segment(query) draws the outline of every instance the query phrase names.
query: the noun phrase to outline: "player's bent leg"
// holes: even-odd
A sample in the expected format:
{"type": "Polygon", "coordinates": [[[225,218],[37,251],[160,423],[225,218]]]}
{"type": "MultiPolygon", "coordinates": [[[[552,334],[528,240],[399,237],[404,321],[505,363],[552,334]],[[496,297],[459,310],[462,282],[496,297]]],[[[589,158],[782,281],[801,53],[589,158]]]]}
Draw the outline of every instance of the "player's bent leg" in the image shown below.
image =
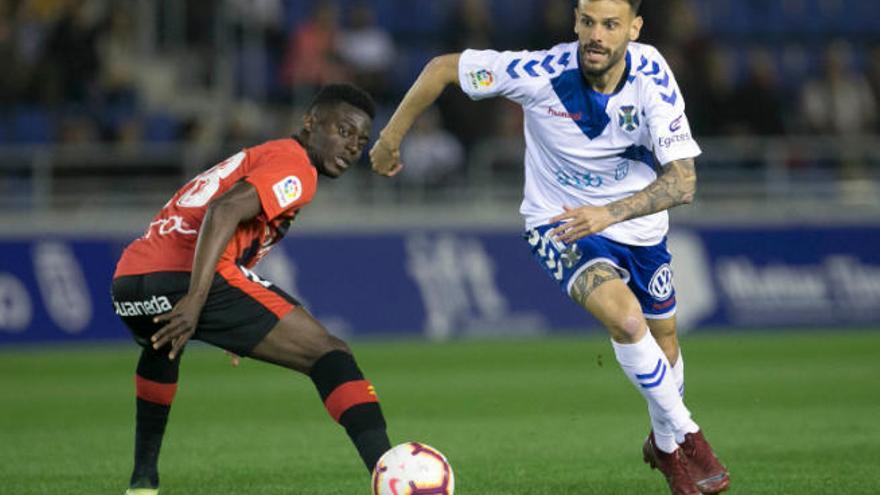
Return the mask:
{"type": "MultiPolygon", "coordinates": [[[[685,434],[698,431],[698,427],[690,418],[690,414],[684,406],[671,375],[669,361],[649,331],[638,301],[635,296],[619,277],[611,276],[617,273],[611,264],[597,263],[581,273],[572,286],[572,296],[577,300],[607,327],[612,336],[612,341],[617,359],[627,376],[652,406],[658,408],[661,417],[670,424],[677,437],[683,440],[685,434]]],[[[666,452],[671,452],[677,448],[677,444],[657,445],[666,452]]]]}
{"type": "Polygon", "coordinates": [[[135,379],[136,389],[136,429],[134,466],[130,481],[130,493],[141,494],[157,493],[148,490],[157,490],[159,485],[158,459],[170,410],[176,392],[179,372],[180,356],[171,362],[167,356],[167,349],[156,351],[146,346],[142,351],[137,367],[135,379]]]}
{"type": "Polygon", "coordinates": [[[296,308],[287,314],[250,353],[251,357],[283,366],[301,372],[310,376],[330,416],[345,428],[368,470],[372,472],[379,458],[391,447],[386,431],[386,424],[373,386],[364,377],[346,343],[330,334],[323,326],[302,308],[296,308]]]}
{"type": "Polygon", "coordinates": [[[680,352],[680,347],[677,335],[677,325],[676,318],[673,314],[670,318],[656,319],[649,318],[646,320],[652,334],[674,368],[678,367],[680,352]]]}
{"type": "MultiPolygon", "coordinates": [[[[717,458],[703,435],[702,431],[686,434],[681,445],[682,454],[687,460],[686,464],[689,475],[703,494],[716,494],[728,489],[730,481],[728,472],[717,458]]],[[[672,367],[672,372],[679,394],[684,397],[685,384],[684,375],[684,361],[680,350],[676,333],[676,321],[674,316],[666,319],[647,319],[648,323],[652,333],[671,362],[675,363],[672,367]]],[[[648,452],[656,441],[654,437],[666,433],[658,431],[653,432],[647,439],[643,448],[648,463],[648,452]]],[[[660,413],[649,407],[652,417],[660,413]]],[[[654,459],[649,462],[654,465],[654,459]]]]}
{"type": "Polygon", "coordinates": [[[645,459],[663,472],[673,494],[694,495],[700,493],[688,474],[676,441],[676,432],[688,433],[698,431],[698,427],[692,420],[677,391],[668,359],[649,331],[640,303],[630,289],[619,277],[615,268],[609,264],[598,263],[585,270],[572,285],[571,295],[605,325],[611,334],[615,355],[625,374],[647,400],[654,429],[660,442],[650,441],[651,451],[646,451],[645,459]]]}
{"type": "Polygon", "coordinates": [[[630,343],[641,340],[647,331],[647,327],[638,302],[621,278],[616,268],[608,263],[599,262],[590,266],[579,275],[571,285],[571,297],[585,308],[604,325],[615,342],[630,343]]]}
{"type": "Polygon", "coordinates": [[[347,344],[329,333],[323,326],[302,307],[297,307],[286,314],[250,352],[250,357],[308,374],[316,362],[323,356],[333,351],[351,352],[347,344]]]}
{"type": "MultiPolygon", "coordinates": [[[[646,319],[651,333],[663,351],[670,363],[676,363],[671,365],[671,373],[676,385],[679,395],[683,397],[683,361],[680,354],[676,333],[675,318],[673,317],[661,320],[655,319],[646,319]]],[[[649,453],[653,452],[657,444],[673,448],[677,443],[671,426],[662,421],[663,413],[653,403],[649,402],[649,412],[652,422],[652,429],[645,441],[643,447],[647,462],[653,466],[658,462],[654,459],[648,460],[649,453]]]]}

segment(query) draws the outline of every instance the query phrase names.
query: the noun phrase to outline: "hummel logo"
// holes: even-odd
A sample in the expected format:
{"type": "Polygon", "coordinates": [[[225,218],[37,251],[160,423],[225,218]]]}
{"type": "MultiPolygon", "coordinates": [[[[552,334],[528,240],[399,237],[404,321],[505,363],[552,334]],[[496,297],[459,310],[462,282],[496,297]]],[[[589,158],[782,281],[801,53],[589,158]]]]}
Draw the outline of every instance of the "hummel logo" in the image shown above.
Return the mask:
{"type": "Polygon", "coordinates": [[[582,119],[582,113],[580,112],[575,113],[571,113],[563,111],[556,111],[553,107],[549,107],[548,110],[549,115],[553,116],[558,117],[566,118],[578,121],[582,119]]]}

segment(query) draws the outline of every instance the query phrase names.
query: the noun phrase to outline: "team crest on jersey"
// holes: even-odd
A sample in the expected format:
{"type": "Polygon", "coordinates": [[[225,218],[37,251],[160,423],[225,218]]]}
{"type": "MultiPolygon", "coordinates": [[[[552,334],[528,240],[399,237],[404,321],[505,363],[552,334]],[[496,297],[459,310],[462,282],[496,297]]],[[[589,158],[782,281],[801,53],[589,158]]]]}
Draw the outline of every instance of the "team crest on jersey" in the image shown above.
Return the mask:
{"type": "Polygon", "coordinates": [[[289,176],[274,185],[273,190],[280,207],[284,208],[292,204],[302,196],[303,189],[301,180],[295,176],[289,176]]]}
{"type": "Polygon", "coordinates": [[[664,264],[657,269],[657,270],[651,278],[648,289],[650,294],[659,301],[665,301],[671,297],[673,290],[673,276],[671,268],[669,264],[664,264]]]}
{"type": "Polygon", "coordinates": [[[640,125],[640,121],[637,107],[635,106],[629,105],[620,107],[618,112],[619,120],[619,126],[624,130],[628,132],[632,132],[638,129],[640,125]]]}
{"type": "Polygon", "coordinates": [[[484,69],[481,70],[468,72],[468,74],[472,87],[476,90],[491,87],[495,81],[495,77],[492,71],[484,69]]]}

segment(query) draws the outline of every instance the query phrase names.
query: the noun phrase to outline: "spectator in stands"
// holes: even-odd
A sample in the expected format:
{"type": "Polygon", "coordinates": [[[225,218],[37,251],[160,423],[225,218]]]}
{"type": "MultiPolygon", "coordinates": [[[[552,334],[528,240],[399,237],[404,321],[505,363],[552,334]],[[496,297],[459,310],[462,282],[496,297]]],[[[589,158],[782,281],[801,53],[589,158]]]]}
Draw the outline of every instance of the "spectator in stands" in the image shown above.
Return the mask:
{"type": "Polygon", "coordinates": [[[107,28],[101,34],[97,43],[100,89],[104,103],[115,108],[111,111],[124,111],[122,107],[133,110],[136,98],[135,91],[138,69],[141,64],[137,44],[134,14],[129,8],[118,5],[111,5],[107,21],[107,28]]]}
{"type": "Polygon", "coordinates": [[[6,74],[0,80],[0,104],[7,105],[14,102],[18,91],[20,72],[14,39],[14,33],[13,24],[10,18],[10,5],[5,2],[0,4],[0,63],[5,69],[6,74]]]}
{"type": "Polygon", "coordinates": [[[295,101],[303,99],[324,84],[343,79],[345,74],[344,67],[337,58],[338,9],[333,2],[318,2],[309,21],[298,27],[290,37],[284,57],[281,73],[282,83],[291,90],[295,101]]]}
{"type": "Polygon", "coordinates": [[[732,131],[737,134],[748,135],[773,136],[782,135],[785,131],[785,125],[783,121],[785,114],[784,105],[775,64],[771,55],[765,48],[756,48],[749,51],[748,62],[748,71],[746,77],[735,89],[730,102],[732,121],[732,131]]]}
{"type": "Polygon", "coordinates": [[[847,136],[862,135],[874,129],[877,117],[877,102],[866,77],[855,72],[852,65],[852,47],[846,42],[838,39],[826,49],[823,74],[818,78],[808,82],[804,87],[801,98],[801,111],[809,131],[818,133],[847,136]]]}
{"type": "MultiPolygon", "coordinates": [[[[39,3],[31,1],[25,1],[15,5],[4,2],[10,10],[13,32],[13,48],[19,82],[16,86],[19,103],[47,103],[56,101],[60,98],[61,88],[57,73],[48,59],[46,40],[60,14],[60,5],[39,3]]],[[[7,68],[5,76],[12,72],[7,68]]]]}
{"type": "Polygon", "coordinates": [[[475,49],[488,48],[493,45],[494,26],[489,6],[486,0],[459,0],[458,7],[448,26],[445,30],[447,37],[445,45],[448,50],[455,51],[460,51],[466,48],[471,48],[475,49]]]}
{"type": "Polygon", "coordinates": [[[281,0],[227,0],[230,23],[236,35],[237,49],[237,76],[240,96],[258,101],[265,101],[277,96],[279,81],[270,77],[272,70],[276,70],[283,56],[283,50],[286,36],[284,32],[284,6],[281,0]]]}
{"type": "MultiPolygon", "coordinates": [[[[872,90],[875,102],[880,103],[880,44],[877,44],[870,50],[867,73],[867,77],[872,90]]],[[[880,119],[876,119],[876,131],[880,133],[880,119]]]]}
{"type": "Polygon", "coordinates": [[[546,0],[545,5],[542,6],[542,21],[531,35],[527,46],[523,47],[516,47],[516,49],[528,48],[534,50],[541,49],[561,43],[573,40],[573,28],[571,20],[572,3],[571,0],[546,0]]]}
{"type": "Polygon", "coordinates": [[[102,19],[100,10],[86,0],[77,0],[68,4],[60,20],[47,39],[47,56],[52,67],[57,70],[63,98],[69,102],[85,103],[92,98],[99,70],[99,59],[97,51],[97,42],[100,32],[102,19]]]}
{"type": "Polygon", "coordinates": [[[875,187],[869,178],[864,150],[857,140],[873,131],[877,117],[877,102],[866,77],[854,71],[852,63],[852,48],[846,41],[838,40],[829,45],[826,51],[823,77],[808,82],[803,91],[801,99],[801,107],[808,130],[818,133],[837,136],[840,141],[840,160],[837,166],[840,173],[843,198],[853,203],[876,200],[875,187]]]}
{"type": "Polygon", "coordinates": [[[449,132],[442,128],[440,114],[436,109],[432,109],[421,116],[415,125],[411,134],[401,148],[401,157],[406,166],[400,174],[401,180],[409,184],[416,184],[424,186],[433,186],[452,180],[461,173],[464,163],[464,148],[457,138],[449,132]]]}
{"type": "MultiPolygon", "coordinates": [[[[677,63],[671,66],[676,70],[683,68],[680,84],[687,95],[688,115],[695,134],[705,136],[717,136],[731,133],[729,125],[732,121],[731,110],[731,102],[733,91],[733,61],[731,53],[723,47],[711,45],[683,64],[677,63]]],[[[670,56],[676,52],[670,51],[670,56]]],[[[687,56],[682,54],[679,58],[687,56]]],[[[677,58],[672,56],[673,61],[677,58]]]]}
{"type": "Polygon", "coordinates": [[[354,82],[372,94],[374,98],[383,99],[388,95],[389,72],[394,62],[396,54],[396,46],[389,32],[376,23],[376,14],[368,2],[362,0],[353,6],[350,15],[349,27],[343,30],[339,37],[338,49],[340,57],[350,68],[354,82]]]}

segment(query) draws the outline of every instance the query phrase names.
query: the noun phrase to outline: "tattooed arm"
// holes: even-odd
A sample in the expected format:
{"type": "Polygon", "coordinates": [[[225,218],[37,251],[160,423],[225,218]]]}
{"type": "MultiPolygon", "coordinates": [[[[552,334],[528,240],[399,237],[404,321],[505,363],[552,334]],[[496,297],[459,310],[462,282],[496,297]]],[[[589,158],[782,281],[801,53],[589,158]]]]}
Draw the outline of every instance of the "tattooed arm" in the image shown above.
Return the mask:
{"type": "Polygon", "coordinates": [[[631,196],[601,207],[585,206],[574,208],[564,207],[566,212],[554,218],[550,222],[565,222],[554,230],[552,234],[564,242],[571,242],[581,238],[604,230],[609,226],[620,222],[666,210],[679,205],[692,203],[696,190],[696,172],[693,158],[674,161],[664,167],[660,176],[645,189],[631,196]]]}
{"type": "Polygon", "coordinates": [[[606,206],[615,221],[619,222],[655,213],[683,204],[688,204],[692,202],[696,191],[696,176],[694,159],[686,159],[672,162],[666,167],[658,178],[644,190],[629,197],[612,203],[606,206]]]}

